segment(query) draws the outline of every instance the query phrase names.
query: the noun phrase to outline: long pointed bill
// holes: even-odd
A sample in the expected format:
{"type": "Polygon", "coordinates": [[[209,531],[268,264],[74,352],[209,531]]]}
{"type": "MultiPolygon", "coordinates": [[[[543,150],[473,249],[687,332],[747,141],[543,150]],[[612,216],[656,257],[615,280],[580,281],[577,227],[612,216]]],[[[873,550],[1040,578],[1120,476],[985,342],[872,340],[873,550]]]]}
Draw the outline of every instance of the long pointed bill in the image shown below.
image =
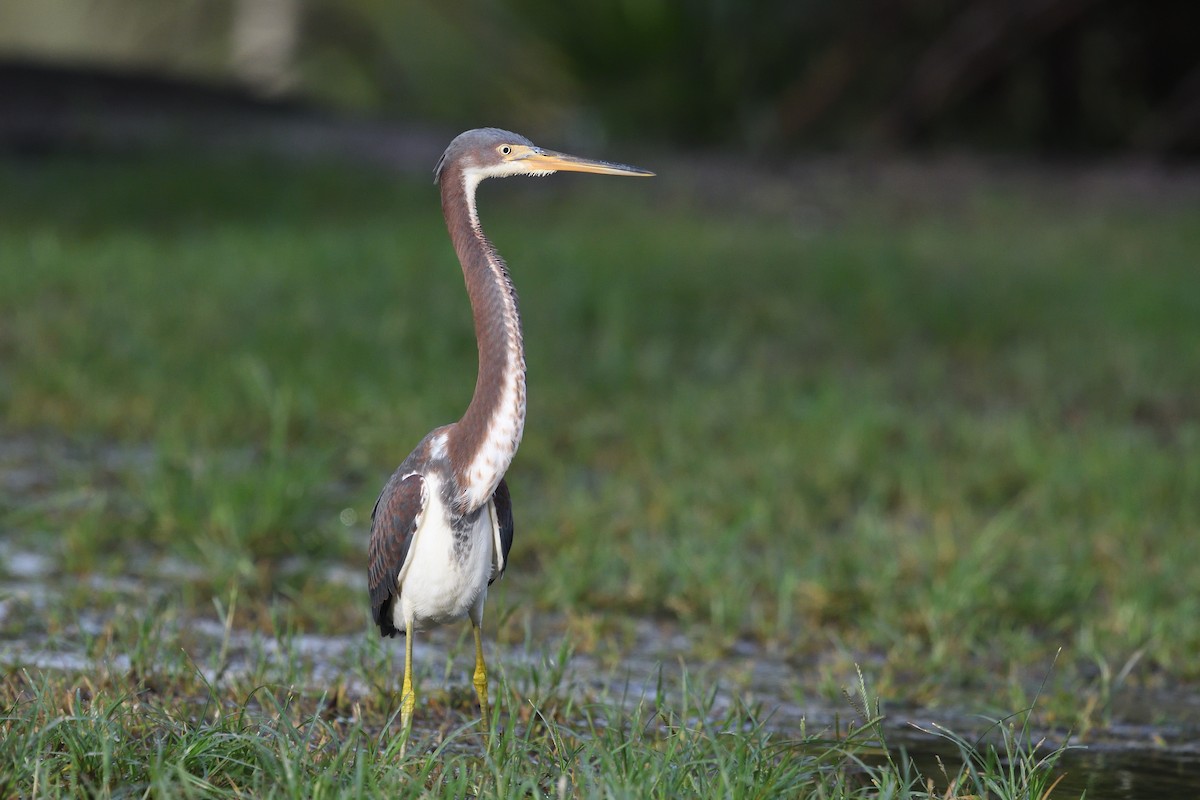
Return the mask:
{"type": "Polygon", "coordinates": [[[586,159],[554,151],[539,149],[530,149],[529,154],[522,157],[520,163],[532,170],[589,172],[601,174],[631,176],[652,176],[656,173],[633,166],[597,160],[586,159]]]}

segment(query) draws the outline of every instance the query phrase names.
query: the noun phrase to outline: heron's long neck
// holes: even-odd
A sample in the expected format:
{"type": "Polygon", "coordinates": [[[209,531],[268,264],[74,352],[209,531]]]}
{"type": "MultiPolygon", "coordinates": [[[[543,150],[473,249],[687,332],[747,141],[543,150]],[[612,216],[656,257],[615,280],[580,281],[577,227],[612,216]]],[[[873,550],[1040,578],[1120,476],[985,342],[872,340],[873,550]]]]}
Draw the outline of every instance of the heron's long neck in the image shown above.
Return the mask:
{"type": "Polygon", "coordinates": [[[526,404],[525,363],[517,297],[505,264],[482,231],[475,209],[475,189],[479,181],[456,169],[441,175],[442,207],[453,244],[461,263],[473,313],[479,360],[477,381],[471,403],[448,437],[448,453],[465,513],[486,504],[506,471],[516,451],[523,432],[526,404]]]}

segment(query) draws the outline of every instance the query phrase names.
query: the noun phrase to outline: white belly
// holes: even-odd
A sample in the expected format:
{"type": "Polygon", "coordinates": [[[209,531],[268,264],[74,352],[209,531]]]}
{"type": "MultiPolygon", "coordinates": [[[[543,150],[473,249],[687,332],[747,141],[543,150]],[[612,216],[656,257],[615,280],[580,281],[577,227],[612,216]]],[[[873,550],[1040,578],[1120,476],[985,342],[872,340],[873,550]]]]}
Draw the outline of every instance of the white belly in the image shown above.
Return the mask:
{"type": "Polygon", "coordinates": [[[456,549],[454,537],[438,486],[430,486],[428,506],[412,542],[406,563],[400,575],[399,600],[394,607],[394,623],[399,630],[405,630],[405,621],[410,618],[417,629],[434,626],[461,619],[474,611],[476,620],[480,618],[492,568],[495,535],[492,529],[493,514],[489,504],[479,513],[473,529],[468,532],[469,545],[456,549]]]}

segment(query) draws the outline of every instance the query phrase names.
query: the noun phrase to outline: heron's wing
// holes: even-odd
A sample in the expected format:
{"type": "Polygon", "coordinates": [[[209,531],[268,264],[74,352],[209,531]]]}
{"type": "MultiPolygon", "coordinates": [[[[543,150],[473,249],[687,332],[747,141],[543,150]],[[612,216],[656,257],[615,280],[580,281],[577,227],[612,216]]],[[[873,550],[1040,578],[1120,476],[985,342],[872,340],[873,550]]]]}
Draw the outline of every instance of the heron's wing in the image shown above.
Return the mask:
{"type": "Polygon", "coordinates": [[[514,523],[510,493],[505,480],[502,477],[493,495],[492,500],[495,510],[499,551],[494,563],[492,573],[489,579],[489,585],[502,575],[506,568],[509,552],[513,541],[514,523]]]}
{"type": "Polygon", "coordinates": [[[381,636],[393,636],[398,632],[393,623],[392,611],[398,591],[398,579],[407,556],[412,539],[418,527],[426,505],[425,481],[418,473],[412,473],[402,476],[396,472],[382,490],[373,511],[369,551],[369,566],[368,571],[370,598],[373,620],[380,628],[381,636]]]}

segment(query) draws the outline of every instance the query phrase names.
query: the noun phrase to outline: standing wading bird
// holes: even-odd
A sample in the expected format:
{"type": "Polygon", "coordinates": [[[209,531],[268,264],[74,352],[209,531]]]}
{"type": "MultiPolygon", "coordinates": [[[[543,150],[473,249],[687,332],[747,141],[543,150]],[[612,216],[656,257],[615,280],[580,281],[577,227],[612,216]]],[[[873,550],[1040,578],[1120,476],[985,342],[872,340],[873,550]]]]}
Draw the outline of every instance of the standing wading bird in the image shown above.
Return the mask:
{"type": "Polygon", "coordinates": [[[473,680],[486,730],[490,723],[487,676],[481,640],[481,625],[488,585],[504,572],[514,530],[510,495],[504,477],[522,437],[526,405],[526,373],[517,297],[505,264],[481,229],[475,202],[476,187],[484,178],[572,171],[647,177],[653,173],[631,166],[588,160],[539,148],[520,135],[493,128],[469,130],[453,140],[435,167],[435,179],[440,186],[443,214],[462,269],[473,313],[479,363],[475,392],[461,420],[431,431],[391,476],[377,500],[372,516],[368,578],[373,618],[383,636],[406,635],[401,705],[401,727],[410,732],[415,699],[412,678],[413,635],[415,630],[469,617],[473,628],[476,662],[473,680]]]}

